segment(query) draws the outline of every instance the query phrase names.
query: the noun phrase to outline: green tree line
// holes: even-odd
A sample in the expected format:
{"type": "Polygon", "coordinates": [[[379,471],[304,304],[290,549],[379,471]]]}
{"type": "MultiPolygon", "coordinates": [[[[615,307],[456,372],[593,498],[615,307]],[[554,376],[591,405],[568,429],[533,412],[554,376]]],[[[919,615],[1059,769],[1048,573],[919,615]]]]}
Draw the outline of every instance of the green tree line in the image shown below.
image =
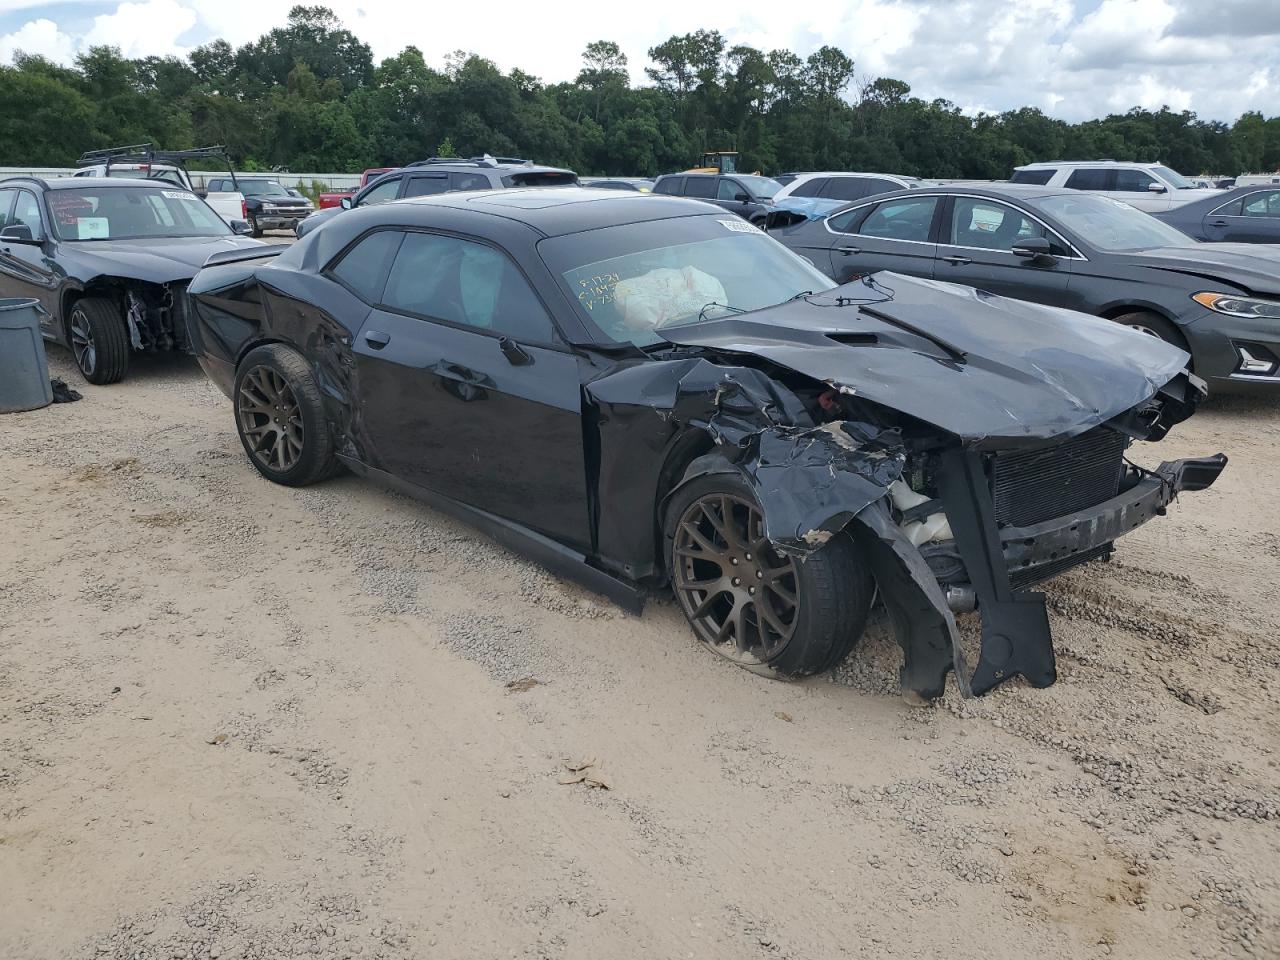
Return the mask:
{"type": "Polygon", "coordinates": [[[1232,124],[1202,120],[1192,112],[1142,109],[1070,125],[1032,107],[970,117],[945,99],[921,100],[900,80],[862,76],[849,54],[828,45],[803,58],[790,51],[729,45],[719,32],[703,30],[669,39],[648,50],[647,85],[631,86],[626,55],[611,40],[590,43],[575,80],[549,85],[517,68],[505,73],[480,55],[457,51],[437,70],[412,46],[376,64],[370,50],[324,6],[296,6],[284,25],[237,49],[220,39],[194,49],[188,57],[125,59],[115,47],[91,47],[66,68],[41,57],[18,54],[12,66],[0,67],[0,165],[68,166],[87,148],[148,141],[170,149],[223,142],[245,169],[338,172],[405,163],[453,148],[461,155],[517,155],[591,174],[652,175],[690,167],[704,150],[737,149],[744,169],[776,173],[789,170],[852,169],[949,178],[1004,179],[1017,164],[1044,159],[1158,159],[1188,174],[1271,170],[1280,167],[1280,118],[1247,112],[1232,124]]]}

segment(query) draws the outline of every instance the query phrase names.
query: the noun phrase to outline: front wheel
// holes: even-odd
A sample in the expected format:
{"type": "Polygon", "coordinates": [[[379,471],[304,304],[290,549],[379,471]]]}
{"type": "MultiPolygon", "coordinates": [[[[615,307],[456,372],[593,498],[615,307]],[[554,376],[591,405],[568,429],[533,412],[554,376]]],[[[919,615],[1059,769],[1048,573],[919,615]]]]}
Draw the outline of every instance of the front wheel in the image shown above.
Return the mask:
{"type": "Polygon", "coordinates": [[[779,553],[765,537],[763,512],[749,486],[738,473],[722,473],[695,478],[678,489],[666,510],[664,529],[672,588],[697,637],[716,653],[752,671],[780,679],[808,676],[832,669],[846,657],[864,631],[874,592],[874,579],[849,536],[840,533],[802,561],[779,553]]]}
{"type": "Polygon", "coordinates": [[[248,221],[250,229],[250,235],[254,238],[261,238],[263,235],[263,230],[260,228],[256,219],[251,213],[248,217],[248,221]]]}
{"type": "Polygon", "coordinates": [[[281,344],[270,344],[251,350],[238,367],[233,390],[237,430],[243,446],[255,468],[269,480],[283,485],[304,486],[322,479],[336,469],[333,442],[320,392],[305,359],[294,350],[281,344]]]}
{"type": "Polygon", "coordinates": [[[128,369],[130,357],[130,345],[125,320],[116,301],[100,297],[85,297],[75,302],[67,319],[72,350],[78,368],[87,382],[97,385],[113,384],[123,379],[128,369]]]}

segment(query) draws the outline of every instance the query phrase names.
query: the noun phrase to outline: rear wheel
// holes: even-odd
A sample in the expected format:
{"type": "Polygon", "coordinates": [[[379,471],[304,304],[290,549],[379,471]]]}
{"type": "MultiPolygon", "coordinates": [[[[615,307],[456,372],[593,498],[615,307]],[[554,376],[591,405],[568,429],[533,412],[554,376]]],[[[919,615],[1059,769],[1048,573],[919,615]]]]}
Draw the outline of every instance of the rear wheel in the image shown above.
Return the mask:
{"type": "Polygon", "coordinates": [[[305,486],[330,475],[337,467],[332,438],[319,390],[304,357],[283,344],[270,344],[255,349],[246,356],[238,368],[233,391],[238,434],[251,461],[261,474],[276,483],[292,486],[305,486]]]}
{"type": "Polygon", "coordinates": [[[698,638],[716,653],[752,671],[782,680],[825,672],[843,660],[863,633],[875,583],[849,536],[838,534],[803,561],[779,553],[764,536],[764,514],[746,482],[736,472],[698,477],[676,491],[666,513],[665,532],[673,592],[698,638]]]}
{"type": "Polygon", "coordinates": [[[72,350],[78,369],[89,383],[103,385],[121,381],[127,372],[130,358],[130,346],[125,320],[116,302],[103,297],[85,297],[75,302],[67,319],[72,350]]]}

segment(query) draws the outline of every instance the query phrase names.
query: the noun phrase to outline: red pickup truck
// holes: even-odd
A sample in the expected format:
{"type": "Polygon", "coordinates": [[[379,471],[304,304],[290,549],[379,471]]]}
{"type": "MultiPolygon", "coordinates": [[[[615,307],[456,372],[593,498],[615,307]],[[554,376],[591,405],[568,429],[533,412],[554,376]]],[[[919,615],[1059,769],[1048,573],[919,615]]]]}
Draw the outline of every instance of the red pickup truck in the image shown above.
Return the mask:
{"type": "Polygon", "coordinates": [[[366,186],[369,182],[382,174],[398,168],[390,167],[371,168],[364,171],[358,187],[350,190],[326,192],[320,193],[318,197],[318,207],[322,209],[340,206],[342,199],[355,193],[366,186]]]}

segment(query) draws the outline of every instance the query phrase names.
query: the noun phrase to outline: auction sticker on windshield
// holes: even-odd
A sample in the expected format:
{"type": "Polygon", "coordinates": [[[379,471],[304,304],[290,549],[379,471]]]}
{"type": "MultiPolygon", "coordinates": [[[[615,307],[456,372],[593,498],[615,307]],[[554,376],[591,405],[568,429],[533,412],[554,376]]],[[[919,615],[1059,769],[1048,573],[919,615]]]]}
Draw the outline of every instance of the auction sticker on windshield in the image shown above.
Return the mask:
{"type": "Polygon", "coordinates": [[[77,240],[109,239],[109,219],[104,217],[81,217],[76,220],[77,240]]]}
{"type": "Polygon", "coordinates": [[[756,227],[740,219],[719,219],[717,222],[732,232],[763,235],[761,231],[756,227]]]}
{"type": "Polygon", "coordinates": [[[194,194],[178,191],[162,190],[163,196],[169,199],[191,201],[195,201],[198,199],[194,194]]]}

